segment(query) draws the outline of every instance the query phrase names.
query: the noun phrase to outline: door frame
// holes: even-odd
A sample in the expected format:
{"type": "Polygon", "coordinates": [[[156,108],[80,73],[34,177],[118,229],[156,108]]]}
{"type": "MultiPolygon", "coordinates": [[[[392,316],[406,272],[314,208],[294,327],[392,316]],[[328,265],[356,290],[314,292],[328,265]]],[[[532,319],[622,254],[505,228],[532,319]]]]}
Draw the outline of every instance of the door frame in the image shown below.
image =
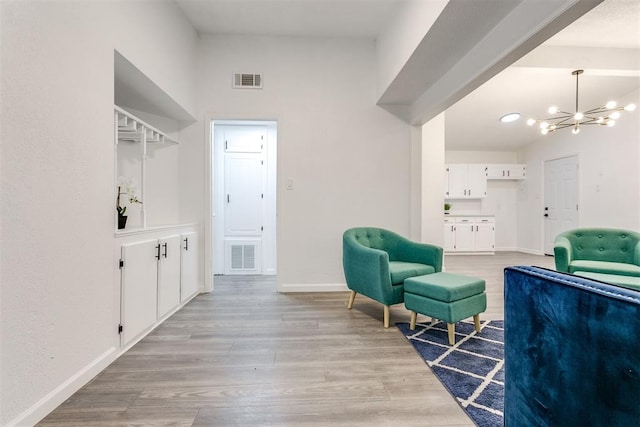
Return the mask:
{"type": "Polygon", "coordinates": [[[542,222],[541,231],[541,254],[546,255],[546,222],[544,218],[544,208],[547,195],[546,192],[546,164],[547,162],[560,160],[575,157],[577,161],[578,169],[576,174],[577,178],[577,185],[576,183],[577,193],[576,198],[578,205],[578,209],[576,217],[576,226],[579,226],[579,218],[580,212],[579,208],[580,202],[580,193],[581,171],[580,165],[581,161],[579,153],[569,153],[560,155],[549,158],[543,159],[541,163],[541,192],[542,196],[540,202],[540,221],[542,222]]]}
{"type": "MultiPolygon", "coordinates": [[[[270,122],[275,123],[277,136],[280,132],[281,121],[274,115],[262,115],[258,116],[244,115],[231,115],[222,113],[206,114],[205,121],[205,181],[203,198],[205,202],[204,235],[204,271],[205,275],[204,282],[204,292],[212,292],[215,286],[214,273],[214,236],[217,231],[214,224],[214,203],[213,192],[214,188],[213,181],[215,177],[213,160],[214,148],[214,122],[270,122]]],[[[274,142],[272,166],[275,168],[273,188],[274,206],[274,227],[277,226],[277,181],[278,177],[277,144],[278,136],[274,142]]],[[[277,229],[273,232],[274,246],[277,251],[277,229]]],[[[277,259],[277,253],[273,255],[277,259]]]]}

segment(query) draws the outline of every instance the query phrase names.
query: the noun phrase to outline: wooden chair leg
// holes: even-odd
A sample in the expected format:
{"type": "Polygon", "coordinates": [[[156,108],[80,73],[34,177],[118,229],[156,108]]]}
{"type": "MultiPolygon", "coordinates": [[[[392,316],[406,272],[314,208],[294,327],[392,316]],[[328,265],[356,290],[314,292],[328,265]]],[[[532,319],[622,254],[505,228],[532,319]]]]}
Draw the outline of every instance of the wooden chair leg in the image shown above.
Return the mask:
{"type": "Polygon", "coordinates": [[[454,345],[455,343],[455,324],[453,323],[447,323],[448,336],[448,340],[450,345],[454,345]]]}
{"type": "Polygon", "coordinates": [[[480,333],[480,321],[479,314],[473,316],[475,327],[476,332],[480,333]]]}
{"type": "Polygon", "coordinates": [[[416,323],[417,319],[417,312],[413,311],[411,311],[411,317],[410,326],[410,330],[415,330],[416,323]]]}
{"type": "Polygon", "coordinates": [[[384,308],[384,328],[388,328],[389,327],[390,315],[390,307],[387,305],[385,305],[384,308]]]}
{"type": "Polygon", "coordinates": [[[355,297],[357,293],[355,291],[351,291],[349,298],[348,304],[347,308],[350,309],[353,307],[353,302],[354,304],[355,297]]]}

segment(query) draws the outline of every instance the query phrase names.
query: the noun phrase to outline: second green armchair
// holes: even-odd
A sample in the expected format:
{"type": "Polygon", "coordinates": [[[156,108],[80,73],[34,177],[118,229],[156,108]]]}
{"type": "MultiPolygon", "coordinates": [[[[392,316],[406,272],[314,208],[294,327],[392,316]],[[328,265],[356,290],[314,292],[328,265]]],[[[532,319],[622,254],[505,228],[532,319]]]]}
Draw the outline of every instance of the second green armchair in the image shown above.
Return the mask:
{"type": "Polygon", "coordinates": [[[404,292],[403,283],[406,278],[438,272],[442,271],[443,249],[438,246],[411,241],[393,232],[384,229],[371,227],[363,227],[346,230],[343,235],[343,266],[347,285],[351,292],[347,308],[351,309],[357,292],[384,304],[384,327],[389,328],[389,306],[404,302],[404,292]]]}

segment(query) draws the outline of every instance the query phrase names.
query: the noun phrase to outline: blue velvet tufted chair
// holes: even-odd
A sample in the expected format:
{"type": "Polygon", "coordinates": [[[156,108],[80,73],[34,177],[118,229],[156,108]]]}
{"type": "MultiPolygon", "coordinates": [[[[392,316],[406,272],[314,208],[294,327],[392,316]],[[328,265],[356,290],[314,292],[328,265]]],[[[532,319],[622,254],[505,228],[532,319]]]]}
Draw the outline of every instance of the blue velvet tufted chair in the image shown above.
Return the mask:
{"type": "Polygon", "coordinates": [[[362,227],[346,230],[343,235],[343,266],[347,285],[351,292],[348,304],[348,309],[352,308],[356,294],[360,293],[379,302],[384,305],[384,327],[389,328],[390,305],[404,302],[404,292],[403,283],[406,278],[434,273],[442,271],[443,249],[438,246],[413,242],[393,232],[384,229],[371,227],[362,227]]]}

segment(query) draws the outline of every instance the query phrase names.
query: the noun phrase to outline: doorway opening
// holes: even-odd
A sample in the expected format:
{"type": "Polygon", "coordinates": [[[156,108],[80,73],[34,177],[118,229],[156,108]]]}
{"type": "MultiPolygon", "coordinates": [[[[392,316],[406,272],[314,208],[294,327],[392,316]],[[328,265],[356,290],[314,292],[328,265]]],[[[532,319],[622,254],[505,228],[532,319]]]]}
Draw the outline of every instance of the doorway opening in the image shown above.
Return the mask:
{"type": "Polygon", "coordinates": [[[562,232],[578,227],[579,191],[578,179],[579,163],[577,155],[545,161],[544,166],[544,251],[546,255],[554,255],[553,249],[555,237],[562,232]]]}
{"type": "Polygon", "coordinates": [[[211,178],[213,223],[212,232],[213,275],[276,275],[276,178],[277,156],[277,121],[239,120],[213,120],[211,124],[212,168],[211,178]]]}

